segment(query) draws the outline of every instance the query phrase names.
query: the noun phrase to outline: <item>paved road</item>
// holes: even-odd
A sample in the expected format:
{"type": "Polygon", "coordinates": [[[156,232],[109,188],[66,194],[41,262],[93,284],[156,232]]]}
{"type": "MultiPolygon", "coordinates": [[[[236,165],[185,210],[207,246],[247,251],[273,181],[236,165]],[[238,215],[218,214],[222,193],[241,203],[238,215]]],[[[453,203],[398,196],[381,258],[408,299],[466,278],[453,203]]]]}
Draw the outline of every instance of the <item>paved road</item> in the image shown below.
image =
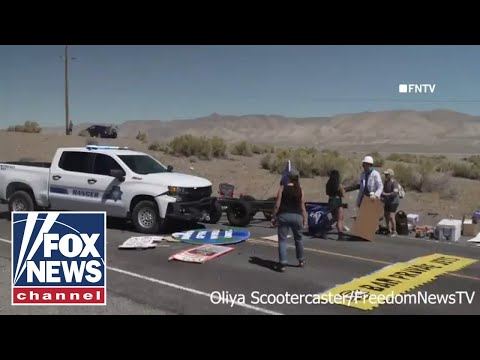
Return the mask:
{"type": "MultiPolygon", "coordinates": [[[[285,304],[253,303],[257,294],[316,294],[378,270],[390,264],[436,253],[480,259],[480,247],[464,244],[454,244],[405,238],[392,238],[378,237],[375,242],[352,241],[334,241],[335,235],[330,239],[324,240],[305,237],[307,263],[306,268],[288,267],[286,273],[278,273],[271,268],[277,259],[277,244],[260,238],[276,233],[266,222],[256,221],[249,226],[252,236],[248,241],[234,245],[235,251],[203,264],[192,264],[167,260],[170,255],[193,245],[178,243],[170,243],[165,247],[139,251],[119,250],[117,246],[135,234],[126,226],[111,224],[108,230],[108,274],[107,307],[51,306],[36,307],[10,306],[10,225],[4,208],[0,208],[0,302],[0,314],[235,314],[407,314],[480,314],[480,261],[451,275],[445,275],[416,289],[433,294],[452,294],[456,291],[465,291],[474,296],[473,303],[440,304],[434,305],[422,304],[382,305],[369,312],[341,305],[285,304]],[[210,296],[214,291],[237,297],[237,304],[212,302],[210,296]]],[[[295,264],[293,245],[289,253],[291,263],[295,264]]],[[[223,218],[219,225],[225,225],[223,218]]]]}

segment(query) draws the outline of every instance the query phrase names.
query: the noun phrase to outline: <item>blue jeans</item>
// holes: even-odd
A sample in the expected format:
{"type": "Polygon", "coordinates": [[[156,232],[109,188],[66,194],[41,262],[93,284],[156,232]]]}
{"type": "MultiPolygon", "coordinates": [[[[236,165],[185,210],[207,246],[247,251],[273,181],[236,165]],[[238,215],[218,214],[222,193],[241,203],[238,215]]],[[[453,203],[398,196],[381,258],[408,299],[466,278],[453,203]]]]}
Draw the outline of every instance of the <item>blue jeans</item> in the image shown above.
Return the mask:
{"type": "Polygon", "coordinates": [[[297,214],[293,213],[282,213],[278,215],[278,242],[279,262],[283,265],[287,265],[288,262],[287,257],[287,237],[291,228],[293,236],[295,242],[296,254],[296,258],[300,261],[305,261],[304,254],[303,241],[301,231],[303,227],[303,219],[302,215],[297,214]]]}

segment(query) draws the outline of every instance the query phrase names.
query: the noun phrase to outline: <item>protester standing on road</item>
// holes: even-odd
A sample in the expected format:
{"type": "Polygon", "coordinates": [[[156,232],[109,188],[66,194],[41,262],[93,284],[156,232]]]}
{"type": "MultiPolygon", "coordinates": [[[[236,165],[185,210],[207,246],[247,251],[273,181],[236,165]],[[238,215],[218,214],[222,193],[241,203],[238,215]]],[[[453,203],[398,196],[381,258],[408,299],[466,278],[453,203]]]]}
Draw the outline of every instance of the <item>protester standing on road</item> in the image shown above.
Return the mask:
{"type": "Polygon", "coordinates": [[[346,188],[346,191],[360,190],[359,191],[356,202],[357,207],[360,207],[363,199],[365,196],[374,199],[380,199],[383,192],[383,182],[380,174],[374,167],[374,159],[370,156],[365,156],[362,162],[362,167],[364,171],[361,174],[359,183],[353,186],[346,188]]]}
{"type": "Polygon", "coordinates": [[[387,169],[384,173],[385,177],[384,187],[383,191],[382,198],[384,202],[384,216],[387,227],[389,231],[389,236],[397,236],[396,227],[396,222],[395,215],[400,202],[398,182],[393,178],[395,172],[391,169],[387,169]]]}
{"type": "MultiPolygon", "coordinates": [[[[340,175],[338,170],[332,170],[329,174],[329,178],[326,185],[326,194],[328,197],[328,204],[336,221],[336,225],[338,232],[338,240],[343,240],[344,218],[343,199],[345,196],[345,191],[340,181],[340,175]]],[[[324,234],[321,235],[324,237],[324,234]]]]}
{"type": "Polygon", "coordinates": [[[287,254],[287,237],[290,229],[292,230],[296,251],[296,257],[299,263],[299,267],[303,267],[305,263],[304,251],[302,233],[302,229],[307,227],[308,223],[308,218],[304,202],[304,194],[299,182],[299,172],[292,168],[288,174],[288,181],[285,181],[279,188],[277,194],[275,207],[272,214],[272,226],[278,226],[278,246],[279,262],[277,270],[284,272],[288,263],[287,254]]]}

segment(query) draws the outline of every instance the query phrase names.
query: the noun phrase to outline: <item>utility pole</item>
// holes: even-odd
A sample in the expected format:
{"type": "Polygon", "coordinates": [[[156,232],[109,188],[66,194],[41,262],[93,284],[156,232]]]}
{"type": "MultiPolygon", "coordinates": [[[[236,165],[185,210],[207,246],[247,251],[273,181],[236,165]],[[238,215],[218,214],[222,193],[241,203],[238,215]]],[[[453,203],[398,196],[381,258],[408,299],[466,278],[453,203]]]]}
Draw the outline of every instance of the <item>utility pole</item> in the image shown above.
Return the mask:
{"type": "Polygon", "coordinates": [[[65,125],[66,135],[71,135],[70,127],[69,108],[69,70],[68,66],[69,64],[69,60],[75,60],[75,58],[69,58],[68,51],[68,45],[65,45],[64,54],[63,59],[64,57],[65,77],[65,125]]]}
{"type": "Polygon", "coordinates": [[[68,63],[69,59],[68,54],[68,45],[65,45],[64,61],[65,65],[65,117],[66,135],[70,135],[70,129],[69,110],[68,87],[68,63]]]}

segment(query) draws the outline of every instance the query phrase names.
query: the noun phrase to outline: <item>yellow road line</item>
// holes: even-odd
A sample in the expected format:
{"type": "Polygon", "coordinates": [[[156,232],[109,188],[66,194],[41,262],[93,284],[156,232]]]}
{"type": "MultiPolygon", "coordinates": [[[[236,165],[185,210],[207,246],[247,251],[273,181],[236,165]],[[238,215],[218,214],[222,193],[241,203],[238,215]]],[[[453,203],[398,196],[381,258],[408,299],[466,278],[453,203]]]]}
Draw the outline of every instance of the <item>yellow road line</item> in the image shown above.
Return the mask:
{"type": "MultiPolygon", "coordinates": [[[[342,257],[354,259],[359,260],[386,265],[391,265],[395,263],[376,259],[368,258],[352,255],[344,254],[336,252],[329,251],[316,249],[312,248],[304,248],[305,251],[309,251],[329,255],[342,257]]],[[[276,247],[278,243],[276,242],[269,241],[257,239],[249,239],[248,242],[257,243],[276,247]]],[[[446,275],[478,281],[480,281],[480,277],[471,276],[467,275],[451,273],[447,273],[446,275]]],[[[289,244],[287,245],[290,249],[295,247],[289,244]]]]}

